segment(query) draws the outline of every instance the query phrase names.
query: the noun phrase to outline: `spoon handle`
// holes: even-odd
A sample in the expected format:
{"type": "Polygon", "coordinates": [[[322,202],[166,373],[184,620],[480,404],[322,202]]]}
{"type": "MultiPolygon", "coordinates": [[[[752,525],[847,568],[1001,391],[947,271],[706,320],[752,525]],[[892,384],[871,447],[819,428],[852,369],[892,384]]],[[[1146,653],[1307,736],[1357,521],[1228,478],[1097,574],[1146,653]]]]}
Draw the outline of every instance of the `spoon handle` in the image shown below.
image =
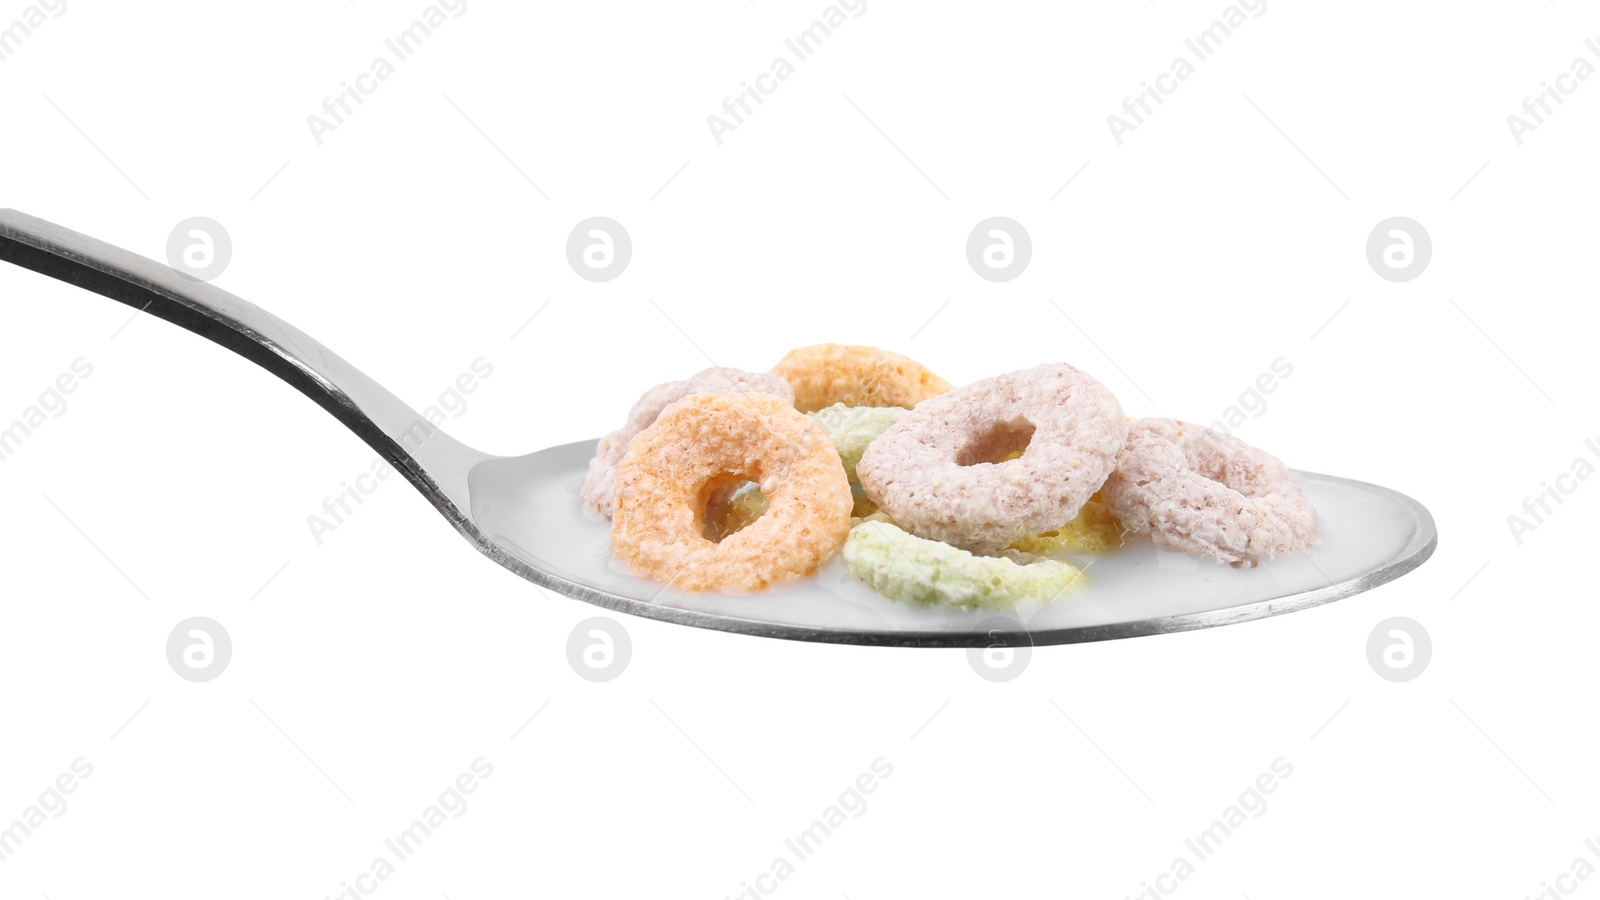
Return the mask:
{"type": "Polygon", "coordinates": [[[491,458],[450,438],[400,399],[319,342],[270,313],[211,284],[196,280],[169,266],[21,212],[0,209],[0,259],[102,295],[168,321],[223,346],[261,366],[319,404],[372,447],[460,529],[467,521],[467,472],[475,462],[491,458]]]}

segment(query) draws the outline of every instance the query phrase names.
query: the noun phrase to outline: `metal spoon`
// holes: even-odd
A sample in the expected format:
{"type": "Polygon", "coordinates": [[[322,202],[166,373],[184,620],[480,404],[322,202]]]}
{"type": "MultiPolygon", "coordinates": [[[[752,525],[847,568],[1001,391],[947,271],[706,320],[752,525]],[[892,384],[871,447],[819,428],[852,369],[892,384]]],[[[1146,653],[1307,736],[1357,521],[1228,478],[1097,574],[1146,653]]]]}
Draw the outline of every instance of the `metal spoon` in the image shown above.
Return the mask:
{"type": "Polygon", "coordinates": [[[1002,620],[986,613],[906,607],[872,594],[832,563],[811,580],[748,597],[719,594],[684,594],[630,576],[609,564],[607,526],[582,515],[576,491],[595,442],[570,444],[518,457],[497,457],[466,446],[428,423],[418,412],[305,333],[238,297],[139,255],[16,211],[0,210],[0,259],[109,297],[201,335],[261,366],[322,406],[402,473],[462,535],[490,559],[537,585],[611,610],[682,624],[767,637],[857,644],[960,647],[1081,642],[1196,629],[1260,618],[1328,603],[1376,587],[1422,565],[1438,543],[1434,522],[1422,504],[1387,488],[1331,476],[1295,473],[1318,510],[1322,538],[1312,550],[1250,570],[1237,570],[1157,550],[1147,542],[1134,542],[1091,563],[1086,586],[1051,604],[1021,608],[1002,620]]]}

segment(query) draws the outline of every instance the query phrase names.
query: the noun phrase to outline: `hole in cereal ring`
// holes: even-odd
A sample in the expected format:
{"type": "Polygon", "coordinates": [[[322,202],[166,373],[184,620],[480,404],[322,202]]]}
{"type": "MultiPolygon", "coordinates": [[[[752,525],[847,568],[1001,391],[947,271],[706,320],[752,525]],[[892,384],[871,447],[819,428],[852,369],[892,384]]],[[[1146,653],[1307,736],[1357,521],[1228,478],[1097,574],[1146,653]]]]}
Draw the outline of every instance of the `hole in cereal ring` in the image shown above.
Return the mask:
{"type": "Polygon", "coordinates": [[[1019,418],[1011,421],[996,422],[986,431],[977,435],[966,444],[956,456],[956,464],[963,467],[986,463],[999,463],[1018,458],[1026,452],[1035,431],[1035,426],[1026,419],[1019,418]]]}
{"type": "Polygon", "coordinates": [[[728,476],[708,483],[703,520],[703,534],[707,540],[718,543],[755,522],[767,512],[769,504],[758,483],[743,476],[728,476]]]}

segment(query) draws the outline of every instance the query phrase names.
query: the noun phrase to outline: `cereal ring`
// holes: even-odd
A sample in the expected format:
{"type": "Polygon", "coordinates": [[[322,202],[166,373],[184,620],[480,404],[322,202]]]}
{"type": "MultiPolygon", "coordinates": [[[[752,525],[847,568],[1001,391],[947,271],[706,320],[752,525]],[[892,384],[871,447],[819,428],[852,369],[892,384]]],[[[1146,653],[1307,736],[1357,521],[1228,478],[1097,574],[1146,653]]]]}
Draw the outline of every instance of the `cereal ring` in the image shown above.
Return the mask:
{"type": "Polygon", "coordinates": [[[808,414],[826,429],[836,449],[839,453],[847,475],[853,481],[857,480],[856,467],[866,447],[908,412],[902,407],[854,407],[839,403],[808,414]]]}
{"type": "Polygon", "coordinates": [[[636,572],[687,591],[718,589],[754,591],[784,579],[811,573],[842,545],[850,526],[851,492],[839,458],[821,425],[795,410],[788,401],[761,392],[732,394],[696,394],[673,403],[633,441],[618,467],[611,544],[613,553],[636,572]],[[705,536],[706,501],[723,486],[755,481],[769,506],[765,515],[717,543],[705,536]]]}
{"type": "Polygon", "coordinates": [[[784,380],[767,373],[751,373],[736,369],[712,367],[704,370],[686,380],[663,383],[646,391],[633,406],[623,427],[600,439],[595,457],[591,461],[580,494],[590,510],[607,518],[611,517],[614,503],[616,470],[632,439],[651,424],[668,405],[690,395],[704,393],[737,393],[755,391],[793,400],[792,390],[784,380]]]}
{"type": "Polygon", "coordinates": [[[1096,493],[1082,508],[1074,519],[1061,528],[1022,538],[1012,544],[1011,549],[1027,553],[1040,554],[1061,550],[1072,550],[1091,553],[1101,553],[1121,544],[1123,530],[1104,502],[1100,494],[1096,493]]]}
{"type": "Polygon", "coordinates": [[[1083,571],[1067,563],[1010,551],[997,557],[979,556],[941,542],[919,538],[875,516],[851,528],[842,552],[843,564],[855,578],[888,598],[921,606],[946,605],[967,609],[1009,607],[1024,599],[1051,601],[1079,582],[1083,571]]]}
{"type": "Polygon", "coordinates": [[[1145,418],[1130,426],[1130,435],[1102,492],[1112,513],[1130,531],[1150,534],[1157,546],[1246,567],[1303,549],[1316,539],[1316,514],[1309,500],[1292,481],[1289,469],[1275,457],[1236,438],[1204,427],[1166,418],[1145,418]]]}
{"type": "Polygon", "coordinates": [[[978,552],[997,551],[1022,538],[1063,527],[1075,517],[1108,476],[1129,429],[1117,400],[1099,381],[1067,364],[1049,364],[980,381],[920,404],[867,448],[856,470],[867,495],[904,528],[914,534],[978,552]],[[1021,457],[996,463],[1017,449],[1024,449],[1021,457]]]}
{"type": "Polygon", "coordinates": [[[837,403],[854,406],[914,408],[921,401],[951,390],[951,385],[916,362],[902,355],[872,347],[834,344],[819,344],[791,350],[773,369],[773,373],[787,379],[794,391],[796,408],[803,412],[814,412],[837,403]]]}

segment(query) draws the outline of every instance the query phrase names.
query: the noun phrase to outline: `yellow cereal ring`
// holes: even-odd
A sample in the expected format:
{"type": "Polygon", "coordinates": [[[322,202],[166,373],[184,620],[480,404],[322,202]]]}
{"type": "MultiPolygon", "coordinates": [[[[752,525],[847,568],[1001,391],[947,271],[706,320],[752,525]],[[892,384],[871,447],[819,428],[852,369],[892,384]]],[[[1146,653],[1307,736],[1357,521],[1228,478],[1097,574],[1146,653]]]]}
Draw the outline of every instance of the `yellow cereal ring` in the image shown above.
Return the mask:
{"type": "Polygon", "coordinates": [[[1064,549],[1095,553],[1102,552],[1121,545],[1123,531],[1097,491],[1073,520],[1061,528],[1020,539],[1011,545],[1012,549],[1026,553],[1041,554],[1064,549]]]}

